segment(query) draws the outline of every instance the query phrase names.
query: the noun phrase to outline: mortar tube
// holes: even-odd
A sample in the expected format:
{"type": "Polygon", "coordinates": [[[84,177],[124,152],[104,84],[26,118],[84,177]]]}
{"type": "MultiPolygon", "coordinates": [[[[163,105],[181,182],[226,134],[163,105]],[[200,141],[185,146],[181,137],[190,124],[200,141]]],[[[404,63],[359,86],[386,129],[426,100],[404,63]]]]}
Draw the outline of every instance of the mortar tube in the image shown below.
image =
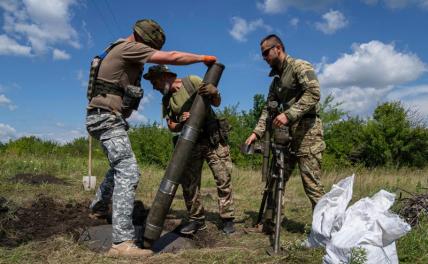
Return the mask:
{"type": "MultiPolygon", "coordinates": [[[[173,199],[184,172],[185,166],[189,159],[193,148],[197,141],[201,128],[204,123],[208,108],[210,105],[209,99],[197,94],[190,110],[190,116],[183,128],[174,150],[172,157],[168,165],[163,178],[148,215],[144,233],[144,248],[151,248],[152,244],[160,237],[166,216],[170,208],[173,199]]],[[[209,83],[218,86],[221,75],[225,67],[223,64],[215,63],[208,68],[203,80],[204,83],[209,83]]]]}

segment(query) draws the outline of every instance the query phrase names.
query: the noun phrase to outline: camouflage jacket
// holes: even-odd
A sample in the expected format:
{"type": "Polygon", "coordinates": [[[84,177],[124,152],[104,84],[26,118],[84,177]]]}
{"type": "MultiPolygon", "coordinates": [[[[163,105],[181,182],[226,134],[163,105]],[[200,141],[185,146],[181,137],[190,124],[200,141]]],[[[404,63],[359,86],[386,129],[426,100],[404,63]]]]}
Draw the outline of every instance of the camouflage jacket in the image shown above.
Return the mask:
{"type": "MultiPolygon", "coordinates": [[[[312,65],[308,62],[287,56],[283,64],[281,71],[277,72],[273,70],[270,72],[269,76],[275,76],[270,86],[267,101],[277,101],[282,107],[284,111],[283,112],[288,118],[292,134],[298,125],[300,119],[305,116],[309,116],[313,117],[317,115],[319,111],[320,90],[320,86],[312,65]]],[[[260,138],[264,134],[266,127],[266,120],[268,116],[267,106],[265,107],[262,112],[257,125],[253,132],[260,138]]]]}

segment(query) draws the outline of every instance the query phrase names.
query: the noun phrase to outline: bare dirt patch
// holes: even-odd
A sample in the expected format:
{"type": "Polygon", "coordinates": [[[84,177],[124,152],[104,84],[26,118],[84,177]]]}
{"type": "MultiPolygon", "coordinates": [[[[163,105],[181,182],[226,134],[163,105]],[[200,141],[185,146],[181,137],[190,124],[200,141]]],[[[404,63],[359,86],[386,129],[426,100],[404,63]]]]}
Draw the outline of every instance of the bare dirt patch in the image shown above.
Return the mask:
{"type": "Polygon", "coordinates": [[[11,203],[7,204],[3,197],[3,203],[0,207],[4,208],[0,212],[0,246],[9,247],[16,247],[23,243],[31,241],[44,240],[54,235],[63,234],[70,234],[76,238],[85,227],[106,223],[105,220],[95,220],[88,217],[89,211],[88,206],[89,202],[79,203],[63,203],[47,196],[40,195],[36,199],[21,207],[14,207],[11,203]]]}
{"type": "Polygon", "coordinates": [[[68,183],[67,182],[52,175],[48,174],[40,174],[24,173],[21,173],[17,174],[9,180],[15,183],[24,183],[32,185],[51,184],[64,185],[68,185],[68,183]]]}

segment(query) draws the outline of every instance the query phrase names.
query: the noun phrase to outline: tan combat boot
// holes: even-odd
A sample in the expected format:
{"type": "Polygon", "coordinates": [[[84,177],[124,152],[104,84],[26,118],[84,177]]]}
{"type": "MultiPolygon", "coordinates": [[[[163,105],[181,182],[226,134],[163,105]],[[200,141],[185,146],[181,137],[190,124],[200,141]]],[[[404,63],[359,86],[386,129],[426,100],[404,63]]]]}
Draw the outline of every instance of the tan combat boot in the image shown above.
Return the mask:
{"type": "Polygon", "coordinates": [[[113,244],[109,251],[108,251],[106,255],[109,256],[125,256],[144,257],[149,257],[153,255],[154,253],[152,250],[139,248],[132,240],[128,240],[118,244],[113,244]]]}

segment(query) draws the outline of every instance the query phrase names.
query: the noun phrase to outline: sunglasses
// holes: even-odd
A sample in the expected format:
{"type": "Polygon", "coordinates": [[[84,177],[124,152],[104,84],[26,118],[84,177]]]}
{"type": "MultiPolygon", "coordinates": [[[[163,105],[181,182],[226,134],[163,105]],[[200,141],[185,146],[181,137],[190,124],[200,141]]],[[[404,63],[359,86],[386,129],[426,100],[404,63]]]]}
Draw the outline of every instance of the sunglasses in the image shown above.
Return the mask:
{"type": "Polygon", "coordinates": [[[264,50],[262,53],[263,58],[267,57],[269,53],[272,48],[276,47],[276,45],[272,45],[272,46],[264,50]]]}

